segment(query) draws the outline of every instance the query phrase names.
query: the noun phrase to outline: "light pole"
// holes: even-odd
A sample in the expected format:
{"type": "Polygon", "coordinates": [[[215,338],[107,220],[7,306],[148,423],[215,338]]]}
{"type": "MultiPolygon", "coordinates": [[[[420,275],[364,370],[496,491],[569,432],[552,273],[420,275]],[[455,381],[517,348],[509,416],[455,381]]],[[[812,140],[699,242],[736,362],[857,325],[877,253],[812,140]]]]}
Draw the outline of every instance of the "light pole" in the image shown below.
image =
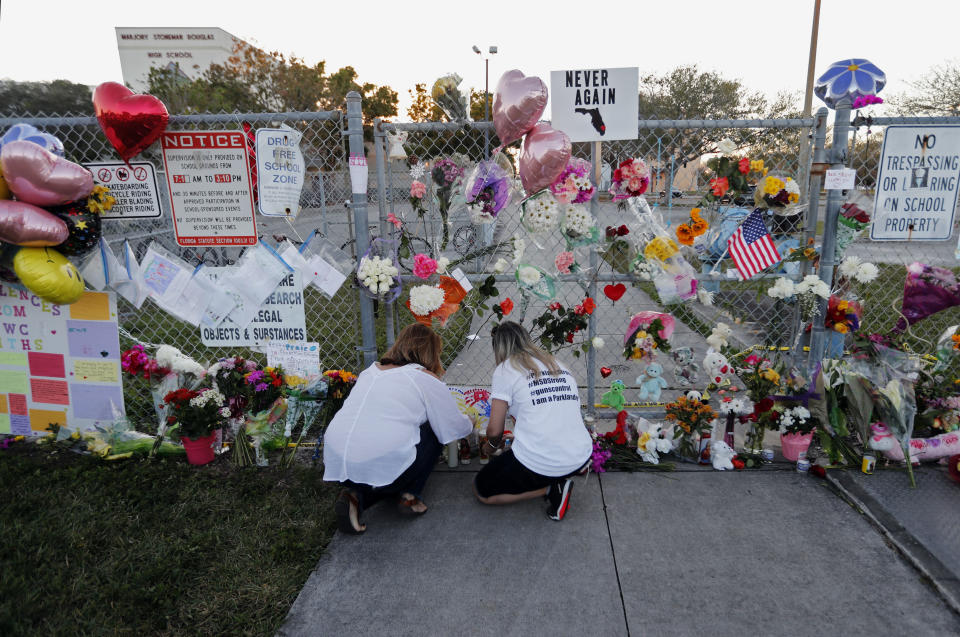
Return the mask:
{"type": "MultiPolygon", "coordinates": [[[[484,121],[489,123],[489,57],[485,57],[485,81],[484,104],[484,121]]],[[[484,127],[484,158],[489,160],[489,127],[484,127]]],[[[488,50],[490,55],[498,53],[498,46],[490,46],[488,50]]],[[[482,55],[481,49],[477,45],[473,45],[472,49],[477,55],[482,55]]]]}

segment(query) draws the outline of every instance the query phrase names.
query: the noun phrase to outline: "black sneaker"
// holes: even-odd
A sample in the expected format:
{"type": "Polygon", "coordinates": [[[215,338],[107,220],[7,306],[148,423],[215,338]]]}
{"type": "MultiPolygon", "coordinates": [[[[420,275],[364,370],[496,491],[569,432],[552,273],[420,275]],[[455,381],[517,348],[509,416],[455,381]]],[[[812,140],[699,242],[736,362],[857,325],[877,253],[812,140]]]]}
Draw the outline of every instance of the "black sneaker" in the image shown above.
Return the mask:
{"type": "Polygon", "coordinates": [[[569,504],[573,486],[573,478],[567,478],[562,481],[556,483],[549,488],[547,495],[549,502],[547,510],[547,514],[550,519],[557,521],[562,520],[569,509],[569,504]]]}

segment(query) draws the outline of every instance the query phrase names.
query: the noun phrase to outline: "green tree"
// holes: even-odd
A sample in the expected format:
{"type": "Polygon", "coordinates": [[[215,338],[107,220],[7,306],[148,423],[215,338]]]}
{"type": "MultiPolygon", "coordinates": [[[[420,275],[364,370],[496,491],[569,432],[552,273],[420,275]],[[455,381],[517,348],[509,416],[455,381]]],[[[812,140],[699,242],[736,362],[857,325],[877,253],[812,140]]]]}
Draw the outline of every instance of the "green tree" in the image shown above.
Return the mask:
{"type": "Polygon", "coordinates": [[[92,92],[89,86],[60,79],[49,82],[19,82],[11,80],[0,80],[0,113],[8,116],[45,114],[50,115],[93,115],[92,92]]]}
{"type": "Polygon", "coordinates": [[[893,96],[890,102],[897,114],[903,116],[960,116],[960,65],[955,59],[934,66],[917,80],[909,82],[910,91],[893,96]]]}
{"type": "Polygon", "coordinates": [[[413,89],[407,89],[412,101],[407,110],[407,117],[413,122],[443,121],[444,116],[441,110],[433,101],[425,83],[417,83],[413,89]]]}

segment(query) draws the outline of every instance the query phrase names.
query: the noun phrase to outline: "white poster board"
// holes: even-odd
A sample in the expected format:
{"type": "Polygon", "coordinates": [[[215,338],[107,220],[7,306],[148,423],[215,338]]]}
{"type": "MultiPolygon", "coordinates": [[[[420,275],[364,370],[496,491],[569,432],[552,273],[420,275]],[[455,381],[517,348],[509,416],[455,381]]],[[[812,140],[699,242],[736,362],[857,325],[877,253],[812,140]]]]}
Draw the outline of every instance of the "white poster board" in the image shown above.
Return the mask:
{"type": "Polygon", "coordinates": [[[291,128],[261,128],[256,131],[257,182],[259,212],[266,216],[286,216],[295,217],[299,211],[300,194],[303,186],[305,170],[304,158],[299,147],[302,134],[291,128]]]}
{"type": "Polygon", "coordinates": [[[551,125],[554,129],[562,131],[574,142],[637,139],[639,118],[639,72],[637,67],[622,68],[601,68],[552,71],[550,90],[551,114],[551,125]]]}
{"type": "MultiPolygon", "coordinates": [[[[307,340],[306,333],[302,277],[299,272],[293,272],[280,281],[274,292],[261,305],[248,325],[242,328],[232,321],[229,315],[215,327],[200,325],[201,342],[207,347],[233,347],[237,346],[260,347],[273,340],[304,342],[307,340]]],[[[205,268],[205,272],[212,278],[218,280],[224,278],[232,268],[205,268]]]]}
{"type": "Polygon", "coordinates": [[[266,346],[268,366],[274,367],[281,366],[286,373],[305,378],[320,376],[319,344],[315,342],[271,341],[266,346]]]}
{"type": "Polygon", "coordinates": [[[102,213],[101,217],[107,219],[127,219],[160,218],[162,214],[155,169],[151,162],[132,162],[129,167],[123,162],[97,162],[84,164],[93,174],[95,183],[106,186],[116,201],[110,210],[102,213]]]}
{"type": "Polygon", "coordinates": [[[951,237],[960,181],[960,126],[888,126],[885,132],[876,186],[876,193],[870,239],[877,241],[928,241],[947,240],[951,237]]]}
{"type": "Polygon", "coordinates": [[[0,312],[2,327],[0,342],[0,433],[19,435],[45,435],[47,427],[52,424],[84,430],[113,421],[115,411],[124,414],[116,301],[114,293],[86,292],[75,304],[59,306],[44,301],[26,289],[4,283],[0,287],[0,312]]]}
{"type": "Polygon", "coordinates": [[[177,243],[182,246],[243,246],[257,244],[257,236],[246,137],[241,131],[200,131],[165,132],[160,139],[177,243]]]}

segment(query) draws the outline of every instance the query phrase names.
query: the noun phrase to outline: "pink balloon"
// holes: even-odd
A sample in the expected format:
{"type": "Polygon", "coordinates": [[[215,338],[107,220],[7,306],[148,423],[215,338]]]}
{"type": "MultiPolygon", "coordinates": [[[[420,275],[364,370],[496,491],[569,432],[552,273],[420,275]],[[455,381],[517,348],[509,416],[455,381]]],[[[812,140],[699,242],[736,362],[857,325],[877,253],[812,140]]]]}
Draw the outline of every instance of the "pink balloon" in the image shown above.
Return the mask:
{"type": "Polygon", "coordinates": [[[539,77],[526,77],[520,70],[512,70],[505,73],[498,82],[493,101],[493,122],[498,136],[502,145],[506,145],[520,138],[538,122],[546,106],[548,97],[547,87],[539,77]]]}
{"type": "Polygon", "coordinates": [[[21,140],[6,143],[0,152],[0,165],[5,179],[10,189],[19,200],[39,206],[52,206],[65,204],[86,197],[92,192],[94,184],[92,174],[86,168],[55,155],[37,144],[21,140]]]}
{"type": "Polygon", "coordinates": [[[69,231],[65,222],[47,211],[22,201],[0,200],[0,241],[25,247],[45,247],[56,246],[64,242],[69,237],[69,231]]]}
{"type": "Polygon", "coordinates": [[[549,124],[537,123],[526,135],[519,160],[519,172],[524,189],[529,196],[547,187],[559,176],[566,166],[571,156],[571,142],[565,133],[553,129],[549,124]]]}

